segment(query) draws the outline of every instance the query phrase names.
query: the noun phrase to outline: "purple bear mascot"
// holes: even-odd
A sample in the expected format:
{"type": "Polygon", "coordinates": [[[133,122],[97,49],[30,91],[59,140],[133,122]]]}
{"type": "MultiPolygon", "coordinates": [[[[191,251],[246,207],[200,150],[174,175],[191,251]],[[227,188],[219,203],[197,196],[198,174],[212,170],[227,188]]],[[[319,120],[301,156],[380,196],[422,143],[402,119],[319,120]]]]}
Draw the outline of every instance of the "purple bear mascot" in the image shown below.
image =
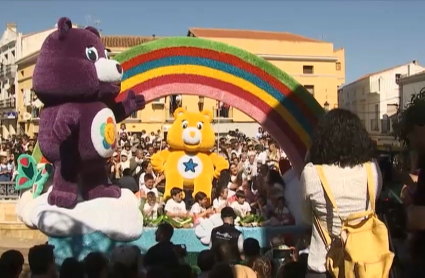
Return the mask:
{"type": "Polygon", "coordinates": [[[142,95],[136,95],[131,91],[123,102],[116,103],[115,99],[120,91],[120,82],[123,72],[121,65],[117,62],[108,59],[108,53],[102,43],[99,32],[94,27],[88,27],[84,29],[73,28],[71,21],[67,18],[60,18],[57,24],[57,30],[48,36],[42,46],[35,68],[33,76],[33,87],[37,96],[44,105],[40,116],[39,143],[41,151],[47,160],[55,165],[53,188],[48,197],[49,204],[65,208],[73,208],[77,204],[80,191],[83,198],[87,200],[103,197],[119,198],[122,192],[118,186],[109,184],[108,175],[105,169],[106,159],[112,156],[118,140],[117,135],[116,123],[122,121],[135,111],[144,108],[145,102],[142,95]]]}

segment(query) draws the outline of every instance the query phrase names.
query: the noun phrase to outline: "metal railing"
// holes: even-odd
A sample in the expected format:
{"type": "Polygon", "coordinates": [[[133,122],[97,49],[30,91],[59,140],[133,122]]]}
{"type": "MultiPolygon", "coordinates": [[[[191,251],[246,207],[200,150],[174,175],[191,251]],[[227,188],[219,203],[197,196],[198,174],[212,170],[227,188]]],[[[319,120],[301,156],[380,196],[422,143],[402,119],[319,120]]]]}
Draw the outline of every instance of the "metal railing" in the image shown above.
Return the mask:
{"type": "Polygon", "coordinates": [[[19,199],[20,195],[20,191],[19,190],[15,190],[15,182],[0,182],[0,200],[15,200],[19,199]]]}

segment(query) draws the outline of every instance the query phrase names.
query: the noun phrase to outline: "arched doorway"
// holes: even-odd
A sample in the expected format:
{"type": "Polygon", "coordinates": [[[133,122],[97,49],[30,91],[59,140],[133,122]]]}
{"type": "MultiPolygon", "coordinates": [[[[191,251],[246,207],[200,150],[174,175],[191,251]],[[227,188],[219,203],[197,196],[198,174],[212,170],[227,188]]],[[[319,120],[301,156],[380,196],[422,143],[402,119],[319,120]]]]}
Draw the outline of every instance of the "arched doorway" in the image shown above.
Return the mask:
{"type": "Polygon", "coordinates": [[[255,55],[245,51],[225,44],[197,38],[183,37],[176,37],[157,40],[134,47],[114,57],[123,65],[124,73],[121,85],[122,93],[118,96],[118,100],[123,99],[127,91],[131,89],[138,93],[143,93],[147,102],[163,97],[182,93],[207,97],[228,103],[251,117],[262,125],[284,150],[293,164],[295,169],[300,173],[303,169],[305,156],[310,145],[313,130],[324,110],[306,90],[290,76],[267,61],[255,55]]]}

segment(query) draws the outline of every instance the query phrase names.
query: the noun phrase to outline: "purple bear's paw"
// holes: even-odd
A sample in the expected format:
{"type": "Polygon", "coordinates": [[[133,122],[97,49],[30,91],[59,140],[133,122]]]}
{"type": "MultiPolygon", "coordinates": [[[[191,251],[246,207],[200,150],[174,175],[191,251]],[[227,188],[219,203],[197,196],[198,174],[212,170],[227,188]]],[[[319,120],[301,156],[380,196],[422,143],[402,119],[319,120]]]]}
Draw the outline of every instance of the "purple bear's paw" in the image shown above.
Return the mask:
{"type": "Polygon", "coordinates": [[[127,94],[127,96],[124,102],[125,107],[129,110],[130,113],[143,109],[145,106],[145,99],[143,95],[141,94],[136,95],[134,91],[132,90],[130,90],[127,94]]]}
{"type": "Polygon", "coordinates": [[[48,203],[53,206],[54,205],[65,208],[71,209],[73,208],[77,205],[78,201],[78,195],[74,193],[58,191],[53,189],[49,194],[48,199],[48,203]]]}
{"type": "Polygon", "coordinates": [[[106,197],[113,198],[120,198],[121,196],[121,188],[115,185],[100,185],[88,191],[84,196],[86,200],[90,200],[98,198],[106,197]]]}

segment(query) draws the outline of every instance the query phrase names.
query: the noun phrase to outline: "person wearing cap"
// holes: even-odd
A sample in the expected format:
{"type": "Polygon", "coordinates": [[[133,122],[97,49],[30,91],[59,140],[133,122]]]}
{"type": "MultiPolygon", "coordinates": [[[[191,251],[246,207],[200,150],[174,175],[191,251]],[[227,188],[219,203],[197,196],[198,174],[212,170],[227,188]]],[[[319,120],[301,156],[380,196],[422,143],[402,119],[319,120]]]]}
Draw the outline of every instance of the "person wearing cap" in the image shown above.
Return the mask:
{"type": "Polygon", "coordinates": [[[243,247],[244,239],[241,231],[235,228],[234,223],[237,216],[234,210],[230,207],[226,207],[221,210],[221,217],[223,221],[223,225],[220,226],[213,229],[211,233],[210,248],[213,250],[218,247],[223,243],[227,243],[231,245],[234,253],[239,258],[243,252],[243,247]]]}

